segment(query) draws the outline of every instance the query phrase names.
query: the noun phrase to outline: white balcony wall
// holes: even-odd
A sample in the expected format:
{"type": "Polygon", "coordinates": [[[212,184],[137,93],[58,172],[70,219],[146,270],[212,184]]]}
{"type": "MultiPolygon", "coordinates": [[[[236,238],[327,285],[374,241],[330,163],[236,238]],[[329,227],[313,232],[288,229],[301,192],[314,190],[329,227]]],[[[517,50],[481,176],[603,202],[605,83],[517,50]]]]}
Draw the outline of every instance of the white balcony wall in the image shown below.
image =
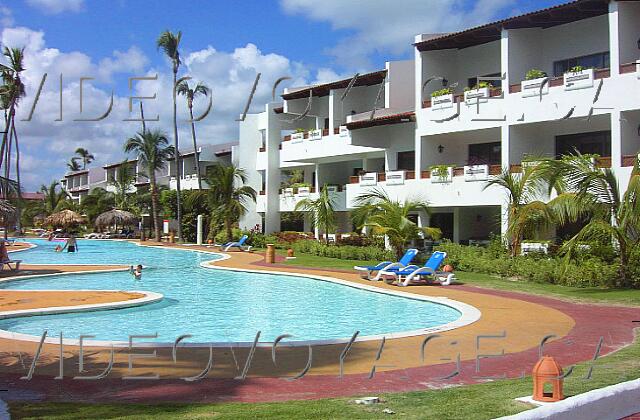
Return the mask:
{"type": "Polygon", "coordinates": [[[319,164],[317,170],[318,188],[321,188],[325,184],[346,186],[349,182],[349,177],[354,175],[354,171],[359,168],[363,168],[363,162],[362,158],[357,160],[354,160],[319,164]]]}
{"type": "MultiPolygon", "coordinates": [[[[353,87],[342,101],[340,99],[346,89],[338,89],[334,91],[334,101],[333,109],[334,113],[333,118],[335,127],[346,123],[346,118],[351,115],[369,111],[373,109],[380,87],[380,85],[374,85],[370,86],[361,86],[353,87]]],[[[385,94],[384,87],[377,107],[384,107],[385,94]]]]}
{"type": "MultiPolygon", "coordinates": [[[[485,190],[483,188],[487,184],[483,181],[469,182],[465,180],[463,176],[455,176],[450,183],[432,183],[430,179],[405,180],[404,185],[388,185],[384,182],[378,182],[377,187],[383,188],[391,198],[396,200],[415,199],[426,200],[430,206],[439,207],[502,205],[506,198],[503,191],[497,187],[491,187],[485,190]]],[[[370,186],[362,186],[358,184],[348,184],[347,189],[347,207],[353,208],[358,195],[371,190],[376,187],[370,186]]]]}
{"type": "Polygon", "coordinates": [[[403,61],[394,61],[386,63],[387,75],[385,82],[385,108],[404,109],[413,109],[415,98],[415,66],[413,60],[405,60],[403,61]]]}
{"type": "MultiPolygon", "coordinates": [[[[282,212],[290,212],[294,211],[296,205],[301,201],[307,198],[313,199],[317,199],[320,193],[311,193],[308,195],[301,195],[297,194],[291,195],[280,194],[279,198],[280,202],[279,210],[282,212]]],[[[336,192],[330,193],[332,198],[334,202],[334,210],[340,212],[347,210],[346,203],[346,192],[342,191],[343,192],[336,192]]]]}
{"type": "Polygon", "coordinates": [[[427,170],[433,165],[438,165],[451,164],[459,167],[468,164],[468,150],[470,144],[501,142],[501,134],[499,129],[494,128],[492,129],[486,129],[469,131],[462,133],[445,134],[423,137],[421,147],[421,170],[427,170]],[[439,151],[439,146],[443,146],[442,152],[439,151]]]}
{"type": "Polygon", "coordinates": [[[546,72],[549,76],[553,76],[553,63],[560,60],[609,51],[609,24],[607,15],[585,19],[545,29],[536,28],[508,29],[509,66],[509,83],[514,84],[524,80],[526,72],[533,68],[546,72]]]}
{"type": "Polygon", "coordinates": [[[640,58],[640,52],[638,49],[638,41],[640,38],[640,3],[636,2],[617,2],[612,4],[617,10],[613,13],[617,14],[620,64],[624,64],[634,62],[640,58]]]}
{"type": "Polygon", "coordinates": [[[351,155],[360,155],[375,152],[383,152],[383,149],[352,145],[350,136],[331,135],[323,137],[319,140],[315,140],[305,139],[299,143],[295,143],[291,141],[283,142],[280,154],[280,162],[312,162],[321,159],[333,157],[342,157],[342,159],[351,155]]]}
{"type": "MultiPolygon", "coordinates": [[[[310,117],[319,117],[322,122],[325,118],[329,118],[329,95],[319,97],[314,95],[312,98],[311,106],[307,115],[310,117]]],[[[309,99],[308,94],[303,98],[284,101],[284,112],[286,113],[301,114],[307,109],[309,99]]],[[[301,128],[310,129],[323,128],[323,125],[317,126],[316,118],[306,118],[306,120],[298,121],[294,124],[307,124],[305,125],[300,125],[301,128]]]]}

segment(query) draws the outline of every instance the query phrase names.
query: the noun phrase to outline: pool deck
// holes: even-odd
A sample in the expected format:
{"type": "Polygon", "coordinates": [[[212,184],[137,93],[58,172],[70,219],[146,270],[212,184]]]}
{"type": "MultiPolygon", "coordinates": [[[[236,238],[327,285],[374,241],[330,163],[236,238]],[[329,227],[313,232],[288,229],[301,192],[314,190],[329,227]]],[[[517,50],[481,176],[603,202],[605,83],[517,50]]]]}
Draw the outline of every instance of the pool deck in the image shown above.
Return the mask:
{"type": "MultiPolygon", "coordinates": [[[[360,279],[356,273],[330,269],[297,267],[281,264],[265,264],[263,254],[232,251],[230,258],[207,263],[213,268],[282,272],[330,277],[361,285],[434,297],[444,297],[471,305],[481,311],[482,317],[472,324],[450,331],[440,332],[426,344],[423,361],[420,350],[427,335],[387,339],[381,351],[381,340],[355,342],[343,360],[343,378],[339,378],[340,360],[345,344],[313,346],[311,367],[303,379],[291,381],[283,378],[296,375],[308,364],[308,347],[277,347],[277,365],[272,360],[271,346],[257,348],[245,380],[231,379],[240,375],[249,353],[249,348],[213,348],[214,365],[204,381],[186,382],[177,378],[197,375],[207,364],[209,353],[207,348],[179,348],[175,364],[171,348],[157,348],[157,358],[135,360],[133,371],[128,369],[128,354],[133,353],[148,353],[151,349],[115,349],[114,368],[107,378],[99,381],[80,381],[71,379],[78,371],[78,347],[64,346],[64,381],[52,381],[59,371],[59,345],[44,344],[33,380],[27,381],[18,379],[27,371],[38,343],[0,339],[0,386],[5,381],[11,398],[24,398],[28,394],[35,398],[86,401],[272,401],[332,397],[373,393],[415,390],[481,382],[492,376],[518,377],[529,373],[538,357],[538,346],[545,337],[553,335],[545,346],[545,354],[553,354],[563,366],[592,358],[601,336],[603,340],[601,356],[633,342],[634,320],[640,319],[640,308],[581,304],[540,296],[478,288],[464,285],[398,287],[360,279]],[[122,376],[134,376],[158,374],[161,380],[122,380],[122,376]],[[476,357],[503,353],[501,357],[481,357],[480,372],[476,371],[476,357]],[[374,364],[376,374],[369,380],[374,364]]],[[[136,299],[139,294],[122,291],[106,292],[47,292],[0,290],[0,314],[5,311],[66,305],[114,302],[136,299]]],[[[108,348],[85,348],[86,375],[95,375],[106,367],[109,356],[108,348]]],[[[25,270],[41,274],[122,269],[122,266],[25,266],[25,270]]],[[[146,242],[147,246],[170,246],[193,250],[216,251],[205,247],[169,245],[146,242]]]]}

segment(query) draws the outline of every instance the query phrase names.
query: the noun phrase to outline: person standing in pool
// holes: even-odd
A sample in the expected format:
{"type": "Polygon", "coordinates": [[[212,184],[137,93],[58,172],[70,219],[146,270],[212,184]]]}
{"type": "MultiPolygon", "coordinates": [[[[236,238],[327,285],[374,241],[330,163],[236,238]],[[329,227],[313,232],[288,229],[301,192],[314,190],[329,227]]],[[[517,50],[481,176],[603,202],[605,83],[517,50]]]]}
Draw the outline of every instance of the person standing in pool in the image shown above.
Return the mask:
{"type": "Polygon", "coordinates": [[[67,252],[72,253],[72,252],[76,252],[78,251],[77,242],[75,237],[72,233],[67,240],[62,250],[67,249],[67,252]]]}

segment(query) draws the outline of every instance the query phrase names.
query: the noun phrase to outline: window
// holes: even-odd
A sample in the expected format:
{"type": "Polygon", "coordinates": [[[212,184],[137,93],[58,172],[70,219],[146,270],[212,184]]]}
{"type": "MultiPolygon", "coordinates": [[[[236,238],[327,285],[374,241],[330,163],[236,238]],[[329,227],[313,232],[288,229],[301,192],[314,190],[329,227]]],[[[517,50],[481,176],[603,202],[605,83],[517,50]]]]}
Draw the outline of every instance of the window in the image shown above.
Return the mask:
{"type": "Polygon", "coordinates": [[[411,171],[415,170],[415,151],[406,151],[402,152],[397,152],[397,170],[406,170],[411,171]]]}
{"type": "Polygon", "coordinates": [[[610,55],[608,51],[604,52],[562,60],[554,62],[554,76],[557,77],[561,76],[575,66],[581,66],[585,68],[608,68],[610,65],[610,55]]]}
{"type": "Polygon", "coordinates": [[[468,165],[478,165],[482,164],[497,165],[501,164],[501,142],[492,142],[490,143],[469,144],[468,149],[468,165]]]}
{"type": "MultiPolygon", "coordinates": [[[[468,78],[468,82],[467,87],[472,88],[477,85],[478,81],[478,77],[471,77],[473,78],[468,78]]],[[[502,80],[492,80],[486,82],[490,83],[493,87],[497,88],[501,87],[502,80]]],[[[501,73],[493,73],[491,74],[487,74],[480,77],[501,77],[501,73]]]]}
{"type": "Polygon", "coordinates": [[[556,158],[565,155],[575,153],[576,150],[583,154],[596,154],[602,157],[611,157],[611,131],[599,131],[597,132],[581,133],[566,135],[556,136],[556,158]]]}

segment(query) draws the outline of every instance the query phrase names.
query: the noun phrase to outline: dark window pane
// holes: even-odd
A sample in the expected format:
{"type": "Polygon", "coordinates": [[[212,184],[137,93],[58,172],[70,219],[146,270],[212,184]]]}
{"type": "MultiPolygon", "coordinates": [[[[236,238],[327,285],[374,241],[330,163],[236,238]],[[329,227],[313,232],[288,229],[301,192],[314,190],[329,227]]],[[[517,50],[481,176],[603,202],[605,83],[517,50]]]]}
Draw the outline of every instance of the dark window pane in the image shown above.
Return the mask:
{"type": "Polygon", "coordinates": [[[415,151],[407,151],[403,152],[397,152],[397,170],[406,170],[413,171],[415,168],[415,151]]]}
{"type": "Polygon", "coordinates": [[[581,133],[566,135],[556,136],[556,158],[559,158],[563,155],[574,154],[576,150],[582,154],[596,154],[602,157],[611,157],[611,131],[599,131],[597,132],[581,133]]]}

